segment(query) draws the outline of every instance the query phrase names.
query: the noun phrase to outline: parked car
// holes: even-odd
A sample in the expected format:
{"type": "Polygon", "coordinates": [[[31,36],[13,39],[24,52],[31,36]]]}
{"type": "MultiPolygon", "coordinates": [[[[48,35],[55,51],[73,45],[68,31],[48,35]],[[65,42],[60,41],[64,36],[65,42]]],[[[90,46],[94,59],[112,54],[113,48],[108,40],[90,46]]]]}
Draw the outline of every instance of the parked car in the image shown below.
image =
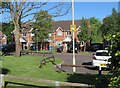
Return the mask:
{"type": "Polygon", "coordinates": [[[112,64],[111,63],[110,61],[111,57],[109,54],[108,50],[97,50],[93,55],[92,61],[92,65],[98,67],[100,66],[104,68],[108,68],[108,64],[112,64]]]}
{"type": "Polygon", "coordinates": [[[2,45],[1,49],[3,53],[10,52],[16,51],[15,50],[15,44],[13,43],[9,44],[6,44],[2,45]]]}
{"type": "MultiPolygon", "coordinates": [[[[67,51],[68,53],[72,53],[73,51],[73,44],[69,43],[71,44],[68,44],[68,48],[67,51]]],[[[81,52],[80,51],[80,44],[76,43],[75,46],[75,53],[81,52]]]]}
{"type": "Polygon", "coordinates": [[[58,48],[57,46],[57,52],[60,52],[60,54],[63,50],[63,46],[59,46],[58,48]]]}
{"type": "Polygon", "coordinates": [[[91,52],[92,51],[103,50],[103,44],[101,43],[92,43],[90,47],[91,52]]]}

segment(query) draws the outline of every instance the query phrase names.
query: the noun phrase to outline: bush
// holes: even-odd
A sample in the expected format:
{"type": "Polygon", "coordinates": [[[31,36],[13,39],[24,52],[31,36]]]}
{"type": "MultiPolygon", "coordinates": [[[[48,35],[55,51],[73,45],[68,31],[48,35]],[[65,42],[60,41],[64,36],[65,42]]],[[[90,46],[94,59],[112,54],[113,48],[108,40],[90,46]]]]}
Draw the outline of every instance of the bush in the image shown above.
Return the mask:
{"type": "Polygon", "coordinates": [[[108,84],[109,88],[120,88],[120,76],[116,77],[114,77],[110,79],[110,83],[109,86],[108,84]]]}
{"type": "Polygon", "coordinates": [[[109,38],[109,39],[111,42],[111,50],[109,50],[113,52],[111,53],[112,57],[112,62],[111,60],[112,65],[111,63],[112,70],[111,74],[112,74],[110,78],[110,82],[108,86],[110,87],[108,88],[120,88],[120,83],[119,85],[120,81],[120,32],[118,32],[118,33],[114,35],[110,35],[109,38]]]}

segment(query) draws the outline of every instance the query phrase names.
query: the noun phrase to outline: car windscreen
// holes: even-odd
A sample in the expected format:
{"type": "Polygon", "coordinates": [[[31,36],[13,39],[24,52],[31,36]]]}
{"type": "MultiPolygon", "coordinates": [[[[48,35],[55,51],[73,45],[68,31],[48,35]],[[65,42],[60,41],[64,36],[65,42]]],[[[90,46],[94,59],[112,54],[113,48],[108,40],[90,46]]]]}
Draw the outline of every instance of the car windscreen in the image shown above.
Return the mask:
{"type": "Polygon", "coordinates": [[[98,52],[97,51],[96,56],[109,56],[109,53],[105,52],[98,52]]]}

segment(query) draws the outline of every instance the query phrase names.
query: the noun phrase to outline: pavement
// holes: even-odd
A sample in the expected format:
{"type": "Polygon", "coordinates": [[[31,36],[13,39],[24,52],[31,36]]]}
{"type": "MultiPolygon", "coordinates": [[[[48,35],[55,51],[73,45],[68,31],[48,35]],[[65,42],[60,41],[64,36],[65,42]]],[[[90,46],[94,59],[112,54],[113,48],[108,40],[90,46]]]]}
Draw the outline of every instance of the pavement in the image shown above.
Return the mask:
{"type": "MultiPolygon", "coordinates": [[[[92,59],[92,53],[76,53],[75,55],[76,65],[79,66],[74,68],[76,69],[75,73],[84,74],[98,74],[99,72],[98,68],[93,67],[91,63],[92,59]]],[[[64,65],[72,65],[73,64],[73,60],[72,57],[73,59],[73,54],[72,53],[68,53],[62,52],[64,53],[56,53],[54,54],[55,58],[60,58],[64,61],[60,64],[56,66],[58,67],[55,66],[54,68],[56,71],[60,71],[61,70],[57,68],[61,68],[61,64],[64,65]]],[[[73,73],[73,67],[67,66],[62,66],[62,70],[69,73],[73,73]]],[[[104,69],[104,72],[102,69],[102,74],[106,74],[109,72],[105,70],[104,69]]]]}

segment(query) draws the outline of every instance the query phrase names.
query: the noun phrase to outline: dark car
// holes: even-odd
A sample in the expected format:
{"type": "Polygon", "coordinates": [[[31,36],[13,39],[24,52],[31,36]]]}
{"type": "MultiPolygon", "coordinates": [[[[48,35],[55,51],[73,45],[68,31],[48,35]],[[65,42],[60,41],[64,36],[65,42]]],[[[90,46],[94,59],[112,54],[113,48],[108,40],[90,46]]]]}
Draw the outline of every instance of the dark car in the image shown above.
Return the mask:
{"type": "Polygon", "coordinates": [[[92,43],[90,49],[91,47],[91,51],[103,50],[103,44],[101,43],[92,43]]]}
{"type": "Polygon", "coordinates": [[[13,43],[9,44],[6,44],[2,45],[1,49],[3,53],[12,52],[16,51],[15,50],[15,44],[13,43]]]}
{"type": "MultiPolygon", "coordinates": [[[[67,51],[68,53],[72,53],[73,51],[73,45],[74,44],[70,43],[68,45],[68,50],[67,51]]],[[[75,53],[81,52],[80,51],[80,44],[76,43],[75,46],[75,53]]]]}
{"type": "Polygon", "coordinates": [[[59,46],[57,49],[57,52],[60,52],[60,54],[63,50],[63,46],[59,46]]]}

